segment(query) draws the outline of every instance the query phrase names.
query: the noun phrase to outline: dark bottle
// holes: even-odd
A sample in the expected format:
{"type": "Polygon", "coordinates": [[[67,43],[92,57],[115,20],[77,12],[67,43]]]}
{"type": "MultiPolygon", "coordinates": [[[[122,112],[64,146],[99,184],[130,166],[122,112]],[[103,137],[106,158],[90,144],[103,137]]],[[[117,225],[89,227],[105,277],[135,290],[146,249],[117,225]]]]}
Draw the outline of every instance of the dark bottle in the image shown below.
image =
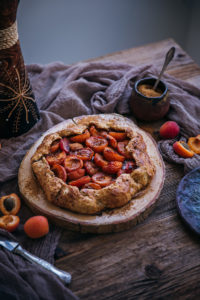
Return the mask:
{"type": "Polygon", "coordinates": [[[28,131],[40,118],[36,102],[25,67],[18,36],[16,17],[19,0],[0,0],[0,138],[7,138],[20,135],[28,131]]]}

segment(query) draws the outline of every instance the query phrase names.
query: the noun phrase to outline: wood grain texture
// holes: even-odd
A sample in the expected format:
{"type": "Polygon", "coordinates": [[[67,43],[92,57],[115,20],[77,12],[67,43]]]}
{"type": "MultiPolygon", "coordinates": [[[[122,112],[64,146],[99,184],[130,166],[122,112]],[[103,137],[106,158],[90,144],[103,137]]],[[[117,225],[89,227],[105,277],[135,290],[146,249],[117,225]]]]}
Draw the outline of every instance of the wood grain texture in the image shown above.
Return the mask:
{"type": "MultiPolygon", "coordinates": [[[[122,233],[100,235],[74,233],[64,230],[59,245],[67,253],[56,261],[56,266],[72,273],[72,279],[71,290],[82,299],[112,299],[116,300],[127,299],[170,299],[198,299],[200,292],[200,243],[199,238],[184,225],[177,212],[175,200],[176,190],[179,182],[183,176],[183,170],[181,166],[166,163],[166,180],[156,208],[150,216],[142,223],[122,233]]],[[[180,79],[184,79],[196,85],[200,83],[200,69],[194,62],[171,38],[160,42],[111,54],[95,60],[115,60],[135,64],[150,63],[154,62],[157,66],[161,66],[164,55],[171,46],[175,46],[177,50],[174,63],[169,65],[167,72],[180,79]]],[[[159,122],[142,126],[147,128],[149,132],[155,132],[159,127],[159,122]]]]}
{"type": "Polygon", "coordinates": [[[173,59],[173,63],[171,62],[168,66],[165,72],[177,78],[185,80],[186,79],[190,79],[196,76],[199,76],[199,67],[185,51],[172,39],[169,39],[139,47],[133,48],[127,50],[121,51],[94,59],[88,61],[101,61],[108,60],[132,64],[137,66],[143,64],[147,64],[151,65],[152,64],[157,67],[161,68],[164,62],[164,58],[167,51],[173,46],[177,49],[176,50],[175,55],[173,59]]]}

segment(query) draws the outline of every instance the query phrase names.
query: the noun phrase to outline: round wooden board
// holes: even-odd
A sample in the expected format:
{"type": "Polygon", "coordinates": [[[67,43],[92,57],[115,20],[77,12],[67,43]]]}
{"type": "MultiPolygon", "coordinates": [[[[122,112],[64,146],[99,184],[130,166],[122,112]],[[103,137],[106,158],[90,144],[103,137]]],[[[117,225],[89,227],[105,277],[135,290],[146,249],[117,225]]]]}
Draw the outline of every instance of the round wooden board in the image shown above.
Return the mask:
{"type": "MultiPolygon", "coordinates": [[[[67,120],[53,127],[43,134],[30,149],[25,156],[19,168],[18,181],[20,192],[25,201],[34,213],[44,215],[51,221],[58,225],[73,231],[96,233],[103,233],[123,231],[142,221],[147,217],[154,207],[162,189],[165,175],[165,169],[163,161],[156,144],[150,135],[138,128],[138,130],[146,142],[148,154],[155,164],[156,170],[155,175],[150,184],[143,194],[142,193],[132,200],[126,205],[121,208],[111,210],[103,212],[101,215],[85,215],[74,213],[65,209],[57,207],[47,201],[44,194],[32,172],[30,160],[32,156],[46,135],[63,129],[67,125],[78,123],[79,118],[74,118],[74,120],[67,120]]],[[[106,118],[114,118],[122,122],[125,120],[129,122],[130,126],[136,126],[132,121],[119,115],[111,114],[106,116],[106,118]]]]}

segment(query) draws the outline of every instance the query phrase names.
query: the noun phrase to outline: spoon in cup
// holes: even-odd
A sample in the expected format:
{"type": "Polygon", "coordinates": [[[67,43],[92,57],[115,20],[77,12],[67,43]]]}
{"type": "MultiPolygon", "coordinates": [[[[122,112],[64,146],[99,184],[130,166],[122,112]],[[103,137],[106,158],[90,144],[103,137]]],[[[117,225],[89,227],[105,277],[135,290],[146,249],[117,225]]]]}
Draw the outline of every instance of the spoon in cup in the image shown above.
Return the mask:
{"type": "Polygon", "coordinates": [[[175,51],[175,47],[171,47],[167,53],[165,57],[165,60],[161,71],[153,87],[153,90],[156,90],[157,87],[162,75],[163,75],[163,74],[169,63],[170,63],[174,56],[175,51]]]}

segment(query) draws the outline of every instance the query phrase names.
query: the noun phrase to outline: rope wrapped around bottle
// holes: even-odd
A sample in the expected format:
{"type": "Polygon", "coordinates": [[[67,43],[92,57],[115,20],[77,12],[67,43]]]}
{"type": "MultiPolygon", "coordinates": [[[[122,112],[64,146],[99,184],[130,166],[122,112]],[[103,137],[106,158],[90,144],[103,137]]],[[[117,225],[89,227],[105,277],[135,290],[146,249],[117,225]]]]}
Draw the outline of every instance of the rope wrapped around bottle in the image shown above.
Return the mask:
{"type": "Polygon", "coordinates": [[[6,138],[18,136],[26,132],[40,119],[39,112],[36,102],[24,63],[19,41],[18,34],[16,16],[18,4],[18,0],[1,0],[0,5],[0,138],[6,138]]]}
{"type": "Polygon", "coordinates": [[[9,48],[13,46],[17,41],[18,40],[18,36],[17,21],[15,21],[11,26],[5,29],[1,30],[0,31],[0,50],[9,48]]]}

